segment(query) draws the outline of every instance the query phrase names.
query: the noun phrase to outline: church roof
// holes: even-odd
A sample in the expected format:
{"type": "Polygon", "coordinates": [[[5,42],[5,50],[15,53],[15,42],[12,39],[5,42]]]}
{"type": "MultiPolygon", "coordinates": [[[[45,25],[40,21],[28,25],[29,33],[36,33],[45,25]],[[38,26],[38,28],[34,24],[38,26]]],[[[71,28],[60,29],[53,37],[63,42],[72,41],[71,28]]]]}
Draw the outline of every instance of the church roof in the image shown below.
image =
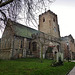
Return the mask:
{"type": "Polygon", "coordinates": [[[32,38],[32,34],[35,34],[40,32],[40,31],[33,29],[29,27],[23,25],[19,23],[12,21],[11,20],[12,24],[12,28],[14,33],[14,35],[22,37],[31,38],[32,38]]]}
{"type": "Polygon", "coordinates": [[[71,42],[74,42],[74,39],[71,34],[70,35],[62,37],[61,38],[62,41],[66,41],[71,40],[71,42]]]}

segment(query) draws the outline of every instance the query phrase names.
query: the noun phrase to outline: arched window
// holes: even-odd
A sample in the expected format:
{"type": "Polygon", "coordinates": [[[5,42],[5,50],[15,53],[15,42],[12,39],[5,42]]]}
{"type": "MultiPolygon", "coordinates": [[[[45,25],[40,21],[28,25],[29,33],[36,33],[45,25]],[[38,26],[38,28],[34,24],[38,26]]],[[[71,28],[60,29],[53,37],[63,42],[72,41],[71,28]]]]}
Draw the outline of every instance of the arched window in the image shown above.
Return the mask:
{"type": "Polygon", "coordinates": [[[59,45],[57,45],[58,53],[59,51],[59,45]]]}
{"type": "Polygon", "coordinates": [[[35,51],[37,50],[37,42],[33,42],[32,45],[32,50],[35,51]]]}
{"type": "Polygon", "coordinates": [[[56,28],[54,26],[54,30],[56,33],[56,28]]]}
{"type": "Polygon", "coordinates": [[[54,23],[55,22],[55,18],[53,18],[54,23]]]}
{"type": "Polygon", "coordinates": [[[43,22],[45,22],[45,18],[43,16],[43,22]]]}
{"type": "Polygon", "coordinates": [[[20,48],[23,48],[23,45],[21,40],[21,43],[20,48]]]}
{"type": "Polygon", "coordinates": [[[31,49],[31,42],[29,42],[29,49],[31,49]]]}

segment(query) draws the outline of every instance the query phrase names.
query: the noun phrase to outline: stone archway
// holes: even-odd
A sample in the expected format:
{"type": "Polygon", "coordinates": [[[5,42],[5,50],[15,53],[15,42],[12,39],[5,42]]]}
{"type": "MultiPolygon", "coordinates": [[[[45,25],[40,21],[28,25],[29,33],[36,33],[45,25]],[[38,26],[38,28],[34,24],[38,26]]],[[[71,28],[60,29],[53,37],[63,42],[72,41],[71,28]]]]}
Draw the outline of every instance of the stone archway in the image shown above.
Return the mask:
{"type": "Polygon", "coordinates": [[[46,51],[45,57],[48,59],[53,59],[53,50],[52,52],[53,49],[54,48],[49,46],[46,51]]]}
{"type": "Polygon", "coordinates": [[[37,41],[33,41],[32,44],[32,53],[33,57],[39,57],[39,54],[38,45],[37,41]]]}

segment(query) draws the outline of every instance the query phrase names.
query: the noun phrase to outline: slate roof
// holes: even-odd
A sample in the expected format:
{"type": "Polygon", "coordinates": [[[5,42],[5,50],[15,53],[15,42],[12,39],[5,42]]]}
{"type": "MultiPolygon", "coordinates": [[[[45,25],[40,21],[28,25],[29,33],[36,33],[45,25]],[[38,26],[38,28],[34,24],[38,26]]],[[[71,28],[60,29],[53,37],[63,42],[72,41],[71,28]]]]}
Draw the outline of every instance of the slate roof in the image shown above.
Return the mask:
{"type": "Polygon", "coordinates": [[[35,34],[41,32],[37,30],[31,28],[18,23],[14,22],[12,22],[12,27],[14,31],[14,34],[17,36],[19,36],[27,38],[32,38],[32,34],[35,34]]]}

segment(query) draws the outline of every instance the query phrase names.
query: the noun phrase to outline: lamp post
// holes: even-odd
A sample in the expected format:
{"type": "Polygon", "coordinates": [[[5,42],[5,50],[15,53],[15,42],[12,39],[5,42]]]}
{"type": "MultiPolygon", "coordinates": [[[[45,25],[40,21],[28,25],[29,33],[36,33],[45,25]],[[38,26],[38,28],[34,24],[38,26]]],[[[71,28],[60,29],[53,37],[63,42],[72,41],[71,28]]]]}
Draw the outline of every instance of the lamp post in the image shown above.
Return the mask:
{"type": "Polygon", "coordinates": [[[68,55],[68,59],[67,59],[69,63],[69,42],[65,43],[67,44],[68,55]]]}

